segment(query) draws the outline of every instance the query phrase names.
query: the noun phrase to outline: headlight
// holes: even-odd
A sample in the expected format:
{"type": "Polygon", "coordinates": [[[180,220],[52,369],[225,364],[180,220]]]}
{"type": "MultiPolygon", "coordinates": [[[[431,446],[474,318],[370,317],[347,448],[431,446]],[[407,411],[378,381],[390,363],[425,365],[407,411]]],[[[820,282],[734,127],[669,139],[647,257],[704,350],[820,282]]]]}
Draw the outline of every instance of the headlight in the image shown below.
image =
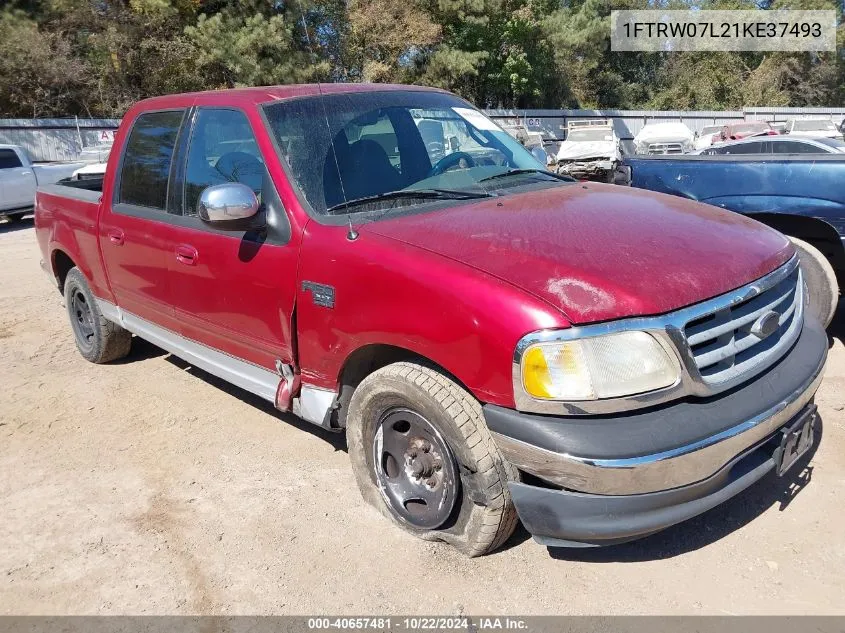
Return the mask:
{"type": "Polygon", "coordinates": [[[644,331],[631,331],[573,340],[537,343],[528,347],[521,357],[522,386],[528,394],[536,399],[571,401],[618,397],[651,391],[672,386],[680,380],[679,367],[654,337],[644,331]]]}

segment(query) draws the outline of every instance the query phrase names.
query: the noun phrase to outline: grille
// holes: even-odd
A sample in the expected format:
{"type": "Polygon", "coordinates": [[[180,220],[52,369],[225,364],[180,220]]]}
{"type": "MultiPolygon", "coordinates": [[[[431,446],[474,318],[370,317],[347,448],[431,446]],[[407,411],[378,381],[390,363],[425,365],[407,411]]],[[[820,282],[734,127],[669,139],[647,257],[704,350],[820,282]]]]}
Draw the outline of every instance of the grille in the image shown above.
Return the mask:
{"type": "Polygon", "coordinates": [[[678,154],[683,154],[683,145],[680,143],[651,143],[648,147],[647,151],[649,155],[678,154]]]}
{"type": "Polygon", "coordinates": [[[794,271],[779,282],[752,297],[722,308],[687,323],[684,330],[693,358],[703,381],[714,387],[746,377],[750,377],[784,354],[798,337],[801,327],[803,299],[803,284],[800,269],[796,266],[794,271]],[[756,321],[770,310],[779,314],[777,329],[763,339],[751,332],[756,321]]]}

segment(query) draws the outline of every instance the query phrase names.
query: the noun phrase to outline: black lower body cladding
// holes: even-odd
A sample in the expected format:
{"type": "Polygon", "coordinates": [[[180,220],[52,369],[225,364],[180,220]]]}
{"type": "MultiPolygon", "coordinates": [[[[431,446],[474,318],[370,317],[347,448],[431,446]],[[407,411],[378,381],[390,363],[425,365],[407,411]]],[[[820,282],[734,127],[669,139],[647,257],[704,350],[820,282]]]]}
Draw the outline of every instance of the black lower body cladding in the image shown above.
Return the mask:
{"type": "Polygon", "coordinates": [[[713,398],[681,400],[667,405],[611,416],[558,417],[520,413],[514,410],[488,405],[484,407],[486,422],[504,455],[526,472],[554,483],[548,487],[515,482],[510,484],[512,497],[523,524],[541,544],[576,547],[616,544],[645,536],[698,515],[730,498],[775,469],[783,430],[799,420],[814,418],[813,398],[820,382],[828,347],[828,338],[819,324],[809,318],[796,344],[776,365],[743,385],[713,398]]]}

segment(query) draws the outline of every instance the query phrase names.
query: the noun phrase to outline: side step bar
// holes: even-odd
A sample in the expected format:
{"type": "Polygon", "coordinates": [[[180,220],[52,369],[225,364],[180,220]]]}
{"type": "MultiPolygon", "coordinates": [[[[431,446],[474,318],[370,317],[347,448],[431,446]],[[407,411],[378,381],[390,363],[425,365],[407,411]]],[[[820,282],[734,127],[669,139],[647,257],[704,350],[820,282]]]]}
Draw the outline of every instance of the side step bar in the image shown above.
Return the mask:
{"type": "Polygon", "coordinates": [[[298,376],[295,381],[287,378],[284,371],[275,372],[240,359],[187,338],[123,310],[110,302],[97,297],[97,303],[104,317],[136,335],[158,346],[186,362],[272,403],[283,412],[291,407],[295,415],[328,430],[337,430],[330,426],[331,412],[336,402],[336,392],[304,384],[296,391],[298,376]]]}

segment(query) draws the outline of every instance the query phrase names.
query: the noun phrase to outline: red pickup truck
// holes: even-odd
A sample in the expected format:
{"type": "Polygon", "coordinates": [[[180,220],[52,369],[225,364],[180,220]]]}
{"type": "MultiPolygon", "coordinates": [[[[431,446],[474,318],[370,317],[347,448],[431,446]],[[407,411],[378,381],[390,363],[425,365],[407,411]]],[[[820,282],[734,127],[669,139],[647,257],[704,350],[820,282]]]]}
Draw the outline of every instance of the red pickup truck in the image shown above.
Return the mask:
{"type": "Polygon", "coordinates": [[[738,214],[667,195],[609,185],[579,183],[546,171],[525,149],[469,103],[444,91],[406,86],[304,85],[165,96],[135,104],[122,121],[104,178],[44,186],[37,193],[35,223],[44,267],[63,294],[77,348],[91,362],[104,363],[127,355],[134,335],[330,431],[345,432],[354,475],[365,499],[406,530],[423,538],[447,541],[471,556],[491,551],[507,540],[519,518],[539,542],[554,546],[607,545],[647,535],[708,510],[771,472],[785,473],[813,445],[814,404],[827,352],[827,335],[805,311],[805,287],[794,249],[783,235],[738,214]],[[426,143],[419,128],[442,131],[443,143],[426,143]]]}

